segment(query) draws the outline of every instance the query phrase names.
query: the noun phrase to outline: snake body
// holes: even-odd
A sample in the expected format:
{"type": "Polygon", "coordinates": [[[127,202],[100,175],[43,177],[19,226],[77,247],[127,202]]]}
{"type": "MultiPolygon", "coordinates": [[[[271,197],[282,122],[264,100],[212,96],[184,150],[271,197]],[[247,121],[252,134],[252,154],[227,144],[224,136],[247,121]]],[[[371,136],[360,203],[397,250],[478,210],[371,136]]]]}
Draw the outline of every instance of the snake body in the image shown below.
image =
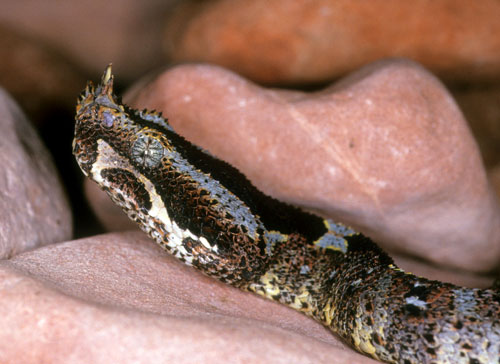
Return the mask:
{"type": "Polygon", "coordinates": [[[73,153],[84,174],[96,182],[146,232],[161,246],[182,261],[199,269],[206,274],[244,290],[251,291],[294,308],[321,322],[361,352],[379,360],[391,363],[500,363],[500,292],[495,289],[471,289],[421,278],[405,272],[394,265],[393,260],[368,238],[341,224],[326,220],[276,200],[260,192],[235,168],[211,155],[180,137],[159,113],[134,110],[123,104],[113,93],[113,77],[109,66],[98,86],[88,84],[78,100],[73,153]]]}

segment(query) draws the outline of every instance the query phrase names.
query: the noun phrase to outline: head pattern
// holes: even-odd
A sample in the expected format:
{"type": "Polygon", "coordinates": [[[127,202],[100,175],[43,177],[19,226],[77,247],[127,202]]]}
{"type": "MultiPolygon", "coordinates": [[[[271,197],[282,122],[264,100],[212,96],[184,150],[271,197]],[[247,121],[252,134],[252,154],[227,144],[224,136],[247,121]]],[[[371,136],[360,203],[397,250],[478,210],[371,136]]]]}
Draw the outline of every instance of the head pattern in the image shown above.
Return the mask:
{"type": "Polygon", "coordinates": [[[75,137],[73,145],[73,152],[84,173],[89,175],[98,155],[99,145],[107,144],[123,157],[128,156],[141,168],[153,168],[158,166],[169,143],[167,139],[162,137],[162,129],[173,130],[159,113],[133,110],[121,104],[121,100],[113,94],[113,76],[111,72],[111,66],[107,67],[100,84],[96,87],[90,81],[80,97],[77,105],[76,116],[75,137]]]}
{"type": "Polygon", "coordinates": [[[206,153],[176,134],[160,113],[134,110],[124,105],[113,93],[113,77],[109,66],[96,88],[90,82],[80,97],[77,107],[73,152],[83,172],[94,181],[135,221],[160,244],[180,259],[190,264],[198,265],[201,259],[210,272],[229,281],[239,279],[228,267],[229,262],[238,267],[247,278],[262,270],[269,253],[264,237],[264,226],[259,218],[246,203],[252,199],[241,200],[231,188],[231,182],[249,192],[254,190],[245,177],[232,167],[206,153]],[[228,177],[225,183],[211,177],[220,169],[228,177]],[[246,254],[244,250],[251,250],[252,254],[246,254]]]}

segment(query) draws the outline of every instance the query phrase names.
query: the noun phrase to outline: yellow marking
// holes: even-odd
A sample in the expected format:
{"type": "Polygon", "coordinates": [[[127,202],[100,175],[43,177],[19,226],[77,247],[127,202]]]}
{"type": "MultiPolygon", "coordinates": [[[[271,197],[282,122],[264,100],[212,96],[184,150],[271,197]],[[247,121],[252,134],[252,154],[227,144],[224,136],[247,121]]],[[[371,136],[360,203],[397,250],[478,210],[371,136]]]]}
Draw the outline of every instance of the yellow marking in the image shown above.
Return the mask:
{"type": "Polygon", "coordinates": [[[388,268],[394,270],[392,271],[400,272],[408,274],[409,273],[403,270],[398,267],[397,268],[394,264],[390,264],[389,263],[388,268]]]}
{"type": "Polygon", "coordinates": [[[343,238],[344,248],[333,246],[327,246],[326,249],[330,249],[335,251],[339,251],[343,253],[345,253],[347,251],[348,247],[348,242],[344,239],[343,238]]]}
{"type": "Polygon", "coordinates": [[[263,235],[265,236],[264,237],[267,241],[266,236],[267,234],[271,235],[274,237],[279,236],[278,242],[285,242],[288,240],[289,236],[288,234],[284,234],[278,231],[274,230],[270,230],[266,232],[268,233],[263,235]]]}
{"type": "Polygon", "coordinates": [[[326,304],[324,309],[323,310],[325,317],[325,322],[326,322],[328,326],[330,326],[332,322],[336,312],[336,308],[333,303],[333,299],[330,299],[328,303],[326,304]]]}
{"type": "Polygon", "coordinates": [[[304,312],[309,311],[312,309],[310,300],[311,301],[309,292],[307,291],[305,287],[301,287],[301,292],[297,295],[295,297],[294,302],[289,306],[291,307],[304,312]],[[307,307],[303,307],[303,303],[307,303],[307,307]]]}
{"type": "Polygon", "coordinates": [[[368,354],[373,355],[375,354],[376,350],[376,348],[368,341],[362,341],[360,344],[360,350],[368,354]]]}
{"type": "Polygon", "coordinates": [[[354,342],[354,344],[359,350],[360,340],[359,335],[357,330],[355,328],[351,334],[351,336],[354,342]]]}
{"type": "Polygon", "coordinates": [[[370,355],[374,358],[379,359],[376,353],[377,350],[371,341],[371,330],[367,330],[363,328],[361,321],[356,320],[355,326],[353,329],[351,336],[354,340],[354,344],[358,349],[360,351],[370,355]]]}
{"type": "Polygon", "coordinates": [[[368,326],[363,322],[363,318],[366,314],[363,310],[361,306],[358,306],[356,312],[356,318],[354,321],[354,326],[352,330],[351,336],[353,339],[356,347],[361,351],[368,354],[377,359],[379,359],[376,353],[378,351],[374,345],[372,337],[372,333],[378,332],[380,338],[383,342],[385,339],[382,330],[381,326],[377,324],[374,326],[368,326]]]}
{"type": "Polygon", "coordinates": [[[268,272],[263,276],[261,277],[260,281],[262,282],[264,290],[265,290],[265,295],[271,298],[274,296],[278,295],[280,292],[278,285],[270,283],[274,280],[274,281],[278,281],[278,277],[274,274],[270,272],[268,272]]]}

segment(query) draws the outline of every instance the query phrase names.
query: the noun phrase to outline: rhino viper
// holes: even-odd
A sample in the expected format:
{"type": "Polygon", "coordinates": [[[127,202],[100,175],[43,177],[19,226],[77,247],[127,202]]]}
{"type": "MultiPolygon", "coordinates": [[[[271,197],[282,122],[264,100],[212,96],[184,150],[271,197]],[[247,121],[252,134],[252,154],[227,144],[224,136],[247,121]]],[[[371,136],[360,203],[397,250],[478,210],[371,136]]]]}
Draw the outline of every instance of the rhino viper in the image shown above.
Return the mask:
{"type": "Polygon", "coordinates": [[[313,215],[269,197],[258,190],[238,170],[182,138],[159,113],[132,109],[122,103],[113,93],[113,77],[109,65],[99,85],[88,84],[78,100],[73,152],[83,173],[94,181],[147,233],[160,245],[184,263],[195,267],[208,275],[244,290],[253,292],[292,307],[319,321],[360,351],[376,359],[391,363],[500,363],[500,292],[496,289],[471,289],[415,276],[398,268],[390,257],[368,238],[341,224],[313,215]]]}

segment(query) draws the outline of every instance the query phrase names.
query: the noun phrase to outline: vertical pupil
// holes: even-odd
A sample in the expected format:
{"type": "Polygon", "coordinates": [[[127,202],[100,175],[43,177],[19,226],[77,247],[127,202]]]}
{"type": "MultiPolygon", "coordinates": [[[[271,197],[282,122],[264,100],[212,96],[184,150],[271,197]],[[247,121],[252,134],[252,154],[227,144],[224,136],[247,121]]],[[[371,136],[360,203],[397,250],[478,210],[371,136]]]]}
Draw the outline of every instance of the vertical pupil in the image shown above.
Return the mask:
{"type": "Polygon", "coordinates": [[[150,148],[152,144],[151,143],[151,139],[147,138],[145,141],[144,150],[144,163],[146,163],[147,159],[152,155],[152,151],[150,148]]]}

